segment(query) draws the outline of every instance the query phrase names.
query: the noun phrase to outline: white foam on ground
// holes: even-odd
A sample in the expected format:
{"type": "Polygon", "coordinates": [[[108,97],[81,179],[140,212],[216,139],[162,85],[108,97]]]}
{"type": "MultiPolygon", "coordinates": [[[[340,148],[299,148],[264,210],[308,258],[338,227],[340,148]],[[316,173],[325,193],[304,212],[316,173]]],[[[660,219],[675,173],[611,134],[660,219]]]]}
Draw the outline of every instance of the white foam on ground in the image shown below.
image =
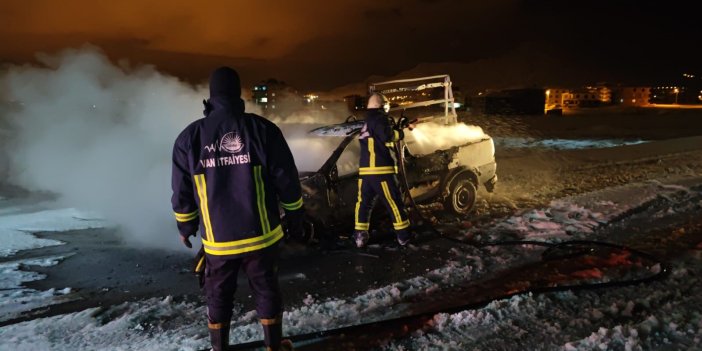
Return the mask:
{"type": "Polygon", "coordinates": [[[472,228],[466,231],[467,234],[475,235],[482,239],[481,235],[488,235],[488,240],[515,239],[504,236],[509,233],[519,239],[530,240],[561,241],[565,239],[571,239],[591,233],[615,219],[658,198],[666,198],[673,202],[672,197],[679,193],[692,194],[688,187],[669,185],[653,182],[630,184],[552,201],[548,208],[528,210],[497,223],[491,227],[485,228],[472,228]]]}
{"type": "Polygon", "coordinates": [[[18,251],[58,245],[63,243],[59,241],[48,239],[38,238],[30,233],[45,232],[60,232],[98,228],[106,227],[105,221],[97,215],[71,208],[67,209],[47,210],[30,213],[17,213],[12,209],[6,209],[6,213],[0,216],[0,239],[3,243],[0,247],[0,257],[5,257],[13,255],[18,251]]]}
{"type": "MultiPolygon", "coordinates": [[[[392,342],[381,349],[388,350],[492,350],[537,349],[588,350],[598,349],[645,350],[658,349],[670,344],[683,346],[687,349],[698,349],[702,335],[702,295],[690,292],[700,288],[699,272],[702,267],[699,258],[694,263],[684,262],[688,268],[677,267],[671,281],[601,291],[563,292],[537,295],[525,294],[492,302],[485,307],[453,314],[436,314],[433,322],[407,339],[392,342]]],[[[200,350],[208,347],[203,306],[193,303],[177,303],[168,298],[162,300],[154,298],[134,303],[125,303],[105,310],[95,309],[49,318],[44,318],[0,328],[0,349],[27,350],[47,349],[56,350],[200,350]]],[[[305,302],[306,306],[292,310],[284,315],[286,334],[294,334],[344,325],[349,321],[362,322],[366,313],[372,313],[398,301],[403,293],[398,286],[372,290],[349,301],[335,300],[319,302],[310,297],[305,302]]],[[[261,335],[255,312],[249,311],[233,321],[232,344],[260,339],[261,335]]]]}
{"type": "Polygon", "coordinates": [[[601,139],[542,139],[530,138],[508,137],[495,137],[494,140],[496,147],[507,148],[534,148],[538,147],[551,149],[562,150],[584,149],[607,148],[645,143],[648,141],[640,140],[601,139]]]}
{"type": "Polygon", "coordinates": [[[44,291],[40,291],[24,287],[23,283],[44,279],[45,275],[23,269],[33,266],[37,266],[46,267],[55,265],[68,256],[52,256],[41,258],[20,260],[8,262],[0,263],[0,302],[0,322],[19,317],[23,313],[41,307],[43,307],[69,300],[71,297],[66,295],[71,293],[71,288],[55,289],[54,288],[44,291]]]}
{"type": "Polygon", "coordinates": [[[533,350],[541,349],[574,351],[579,350],[702,350],[702,294],[698,293],[702,283],[699,278],[702,271],[702,259],[688,257],[677,263],[670,279],[642,285],[615,289],[580,291],[576,293],[569,291],[536,295],[526,294],[492,302],[483,308],[452,314],[437,314],[430,325],[406,339],[390,343],[382,350],[533,350]]]}
{"type": "MultiPolygon", "coordinates": [[[[506,231],[517,233],[523,240],[542,240],[553,241],[566,239],[575,234],[584,234],[591,233],[598,227],[607,223],[616,212],[595,212],[574,203],[561,201],[554,201],[548,209],[530,210],[520,215],[511,217],[495,226],[492,231],[499,233],[491,235],[491,239],[495,240],[506,231]]],[[[613,205],[612,210],[617,209],[613,205]]]]}
{"type": "MultiPolygon", "coordinates": [[[[411,299],[430,299],[435,292],[454,285],[478,279],[491,271],[507,266],[529,254],[529,250],[520,250],[518,255],[508,249],[492,248],[489,253],[470,247],[453,248],[446,256],[451,257],[444,266],[416,277],[367,291],[360,295],[344,299],[329,298],[318,302],[310,295],[301,306],[287,310],[284,314],[285,334],[299,334],[402,316],[407,312],[405,302],[411,299]]],[[[30,346],[34,345],[30,337],[37,339],[37,346],[48,346],[55,350],[66,350],[80,348],[136,349],[150,346],[176,349],[207,348],[207,340],[204,336],[204,328],[184,324],[173,327],[183,329],[182,335],[201,335],[191,338],[164,341],[173,331],[167,330],[160,331],[153,344],[148,344],[143,331],[131,324],[119,321],[144,319],[155,310],[146,306],[149,302],[140,302],[119,307],[130,313],[108,323],[109,327],[101,325],[83,312],[51,318],[52,323],[38,318],[39,326],[47,323],[57,328],[60,323],[80,323],[86,326],[82,329],[95,344],[88,343],[83,339],[57,339],[37,326],[33,321],[0,328],[0,333],[5,333],[11,338],[6,341],[0,340],[0,347],[6,342],[30,346]],[[101,335],[107,330],[118,333],[125,338],[94,338],[90,335],[101,335]],[[82,322],[75,319],[82,318],[82,322]]],[[[254,310],[241,314],[233,323],[231,333],[231,343],[241,343],[262,339],[262,334],[254,310]]],[[[187,313],[183,323],[190,319],[193,324],[203,323],[204,313],[198,316],[187,313]]],[[[166,310],[165,315],[178,312],[172,306],[160,304],[166,310]]],[[[531,216],[535,218],[542,216],[542,211],[531,216]]],[[[65,326],[70,331],[72,326],[65,326]]]]}
{"type": "MultiPolygon", "coordinates": [[[[31,233],[46,232],[61,232],[106,227],[104,220],[93,214],[72,209],[45,210],[34,212],[26,212],[32,209],[17,207],[6,207],[0,215],[0,257],[9,257],[20,251],[52,246],[63,245],[61,241],[36,237],[31,233]]],[[[40,266],[45,267],[57,264],[67,256],[54,256],[45,258],[8,261],[0,264],[0,321],[4,321],[18,317],[30,310],[51,305],[72,299],[70,288],[63,287],[42,291],[26,288],[22,284],[26,282],[44,279],[45,275],[25,270],[34,266],[40,266]]]]}
{"type": "Polygon", "coordinates": [[[0,328],[0,350],[26,351],[47,350],[173,350],[193,351],[205,348],[209,341],[206,336],[207,330],[205,317],[205,308],[192,303],[175,303],[171,297],[163,299],[150,299],[134,303],[126,303],[106,309],[94,308],[75,313],[29,321],[0,328]]]}

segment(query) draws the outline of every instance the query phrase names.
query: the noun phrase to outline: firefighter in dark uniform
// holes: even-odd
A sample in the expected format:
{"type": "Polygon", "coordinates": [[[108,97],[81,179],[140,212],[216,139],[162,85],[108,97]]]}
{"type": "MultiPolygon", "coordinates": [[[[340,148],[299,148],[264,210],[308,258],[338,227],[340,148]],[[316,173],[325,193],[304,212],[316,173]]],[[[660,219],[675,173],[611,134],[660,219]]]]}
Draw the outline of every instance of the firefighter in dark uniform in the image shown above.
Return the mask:
{"type": "Polygon", "coordinates": [[[208,324],[213,350],[227,350],[234,295],[237,285],[237,275],[240,268],[247,275],[255,300],[257,313],[263,328],[267,350],[291,349],[288,339],[281,344],[282,332],[282,301],[278,278],[279,241],[286,235],[281,225],[279,205],[285,210],[286,232],[293,237],[302,236],[302,200],[298,172],[291,152],[279,128],[273,123],[257,115],[244,112],[239,76],[232,68],[223,67],[214,71],[210,79],[210,99],[205,102],[205,117],[190,124],[176,139],[173,152],[172,189],[172,204],[182,241],[187,247],[191,247],[189,240],[199,228],[205,253],[204,289],[206,294],[208,324]]]}
{"type": "Polygon", "coordinates": [[[366,120],[359,136],[361,150],[360,155],[357,203],[355,209],[355,230],[354,237],[357,247],[361,248],[367,244],[369,237],[370,216],[377,198],[384,204],[392,220],[398,243],[404,247],[412,237],[409,231],[410,222],[404,207],[403,198],[400,191],[397,178],[398,168],[393,144],[403,139],[404,135],[401,128],[396,128],[388,113],[389,109],[389,102],[382,94],[372,94],[368,102],[366,120]]]}

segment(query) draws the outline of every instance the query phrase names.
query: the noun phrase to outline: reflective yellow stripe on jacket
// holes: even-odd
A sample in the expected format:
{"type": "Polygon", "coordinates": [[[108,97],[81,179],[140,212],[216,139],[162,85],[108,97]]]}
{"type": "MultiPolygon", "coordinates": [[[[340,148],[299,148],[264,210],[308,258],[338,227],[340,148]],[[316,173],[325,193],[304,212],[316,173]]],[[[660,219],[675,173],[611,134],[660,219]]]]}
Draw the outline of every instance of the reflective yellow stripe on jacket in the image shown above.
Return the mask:
{"type": "Polygon", "coordinates": [[[391,174],[395,174],[398,172],[398,168],[395,166],[385,166],[381,167],[360,167],[359,170],[359,175],[372,175],[391,174]]]}
{"type": "Polygon", "coordinates": [[[257,166],[254,166],[254,175],[255,183],[257,198],[257,205],[263,234],[270,232],[270,224],[268,219],[265,201],[265,188],[261,172],[261,165],[257,166]]]}
{"type": "Polygon", "coordinates": [[[199,212],[197,209],[196,211],[189,213],[182,213],[174,212],[175,217],[178,222],[188,222],[197,218],[198,218],[199,212]]]}
{"type": "Polygon", "coordinates": [[[284,235],[282,228],[279,224],[275,229],[263,235],[251,238],[227,242],[215,242],[203,239],[203,244],[205,252],[212,255],[232,255],[245,253],[262,249],[272,245],[281,239],[284,235]]]}
{"type": "MultiPolygon", "coordinates": [[[[200,206],[206,233],[206,237],[202,241],[205,252],[212,255],[234,255],[259,250],[265,248],[274,244],[285,235],[280,224],[271,231],[265,200],[265,189],[260,165],[254,167],[254,178],[256,194],[256,199],[261,225],[263,235],[244,239],[226,242],[216,242],[213,235],[209,215],[209,209],[207,201],[207,192],[206,183],[204,175],[195,175],[195,181],[200,199],[200,206]]],[[[302,207],[302,199],[290,204],[284,204],[293,207],[302,207]]]]}
{"type": "Polygon", "coordinates": [[[283,207],[286,211],[287,210],[291,211],[299,209],[303,206],[303,200],[301,196],[300,199],[294,202],[290,203],[285,203],[281,201],[280,203],[282,208],[283,207]]]}
{"type": "Polygon", "coordinates": [[[207,240],[214,241],[214,237],[210,220],[208,203],[207,194],[207,189],[206,182],[204,174],[199,174],[194,176],[194,178],[200,202],[200,207],[202,215],[203,224],[205,228],[205,232],[207,240]]]}

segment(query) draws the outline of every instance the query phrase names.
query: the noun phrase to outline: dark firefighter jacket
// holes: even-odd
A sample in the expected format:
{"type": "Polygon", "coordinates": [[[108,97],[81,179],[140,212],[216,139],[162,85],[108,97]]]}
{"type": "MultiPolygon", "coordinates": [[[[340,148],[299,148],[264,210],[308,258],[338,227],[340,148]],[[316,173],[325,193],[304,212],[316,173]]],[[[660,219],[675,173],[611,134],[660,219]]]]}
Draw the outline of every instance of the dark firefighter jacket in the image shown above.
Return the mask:
{"type": "Polygon", "coordinates": [[[184,129],[176,139],[173,152],[172,189],[172,203],[181,236],[193,235],[199,227],[206,254],[215,256],[236,257],[271,246],[284,236],[280,221],[279,203],[285,211],[301,211],[302,204],[301,189],[297,171],[292,154],[279,128],[273,123],[257,115],[244,113],[242,101],[233,102],[220,98],[212,98],[209,102],[212,110],[206,111],[207,117],[197,120],[184,129]]]}
{"type": "Polygon", "coordinates": [[[367,111],[367,116],[363,127],[359,136],[361,150],[359,168],[359,175],[369,175],[392,174],[397,173],[397,165],[394,148],[394,143],[402,139],[404,135],[402,131],[393,128],[393,124],[388,115],[381,109],[372,109],[367,111]]]}

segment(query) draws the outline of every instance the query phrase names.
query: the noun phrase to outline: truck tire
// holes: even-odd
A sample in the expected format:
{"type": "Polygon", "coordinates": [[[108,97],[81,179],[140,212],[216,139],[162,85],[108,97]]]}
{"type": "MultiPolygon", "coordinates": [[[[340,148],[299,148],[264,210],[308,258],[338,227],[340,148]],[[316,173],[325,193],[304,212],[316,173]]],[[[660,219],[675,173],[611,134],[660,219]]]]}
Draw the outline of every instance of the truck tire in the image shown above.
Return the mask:
{"type": "Polygon", "coordinates": [[[476,202],[477,192],[475,185],[467,177],[459,176],[450,183],[448,189],[448,195],[444,201],[444,208],[449,211],[457,215],[466,215],[472,210],[476,202]]]}

